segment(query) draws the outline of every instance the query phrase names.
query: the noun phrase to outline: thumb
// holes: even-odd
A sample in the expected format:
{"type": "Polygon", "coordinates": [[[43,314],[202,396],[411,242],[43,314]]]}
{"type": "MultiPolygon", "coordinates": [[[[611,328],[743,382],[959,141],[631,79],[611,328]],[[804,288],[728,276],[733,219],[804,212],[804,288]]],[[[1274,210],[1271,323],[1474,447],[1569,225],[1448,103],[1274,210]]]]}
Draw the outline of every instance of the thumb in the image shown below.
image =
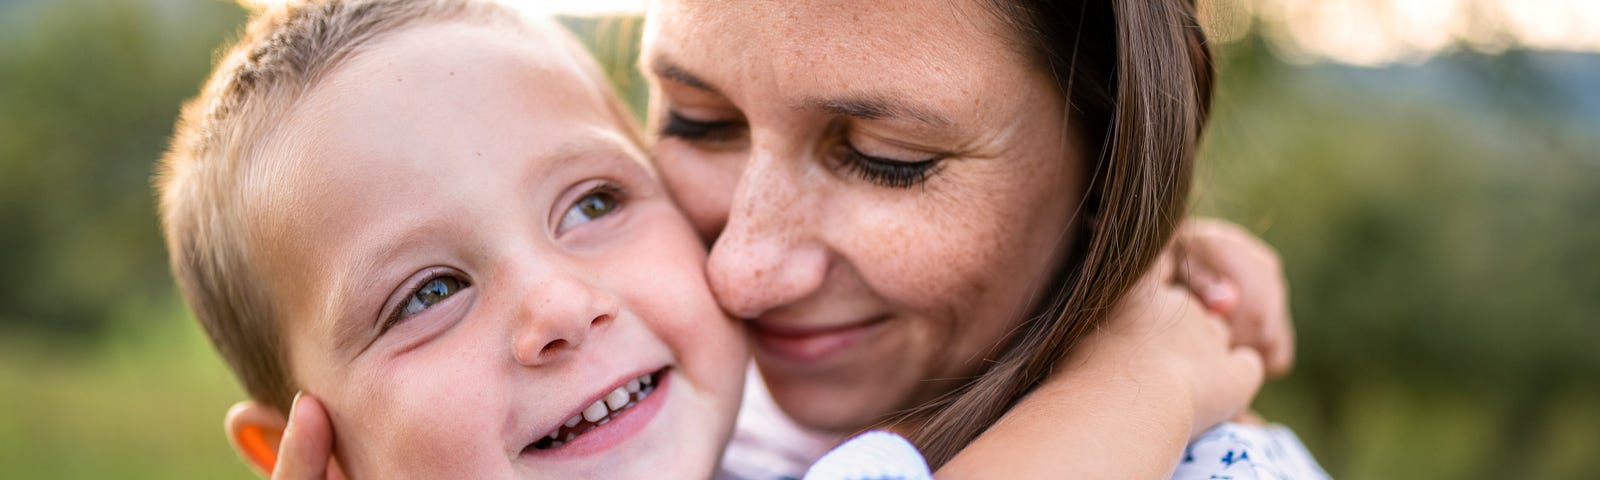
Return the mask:
{"type": "Polygon", "coordinates": [[[1212,390],[1200,403],[1201,409],[1195,418],[1191,436],[1198,435],[1248,410],[1252,401],[1263,384],[1264,370],[1262,358],[1255,349],[1246,347],[1229,348],[1225,361],[1219,365],[1220,369],[1211,370],[1206,381],[1210,382],[1212,390]]]}
{"type": "Polygon", "coordinates": [[[323,406],[313,397],[302,393],[297,395],[290,412],[289,422],[279,447],[279,456],[271,477],[275,480],[322,480],[326,478],[332,456],[333,439],[331,423],[323,406]]]}
{"type": "Polygon", "coordinates": [[[1259,351],[1252,347],[1242,346],[1229,349],[1229,370],[1231,390],[1235,395],[1227,410],[1228,414],[1224,419],[1233,417],[1239,413],[1248,411],[1253,400],[1259,392],[1264,383],[1265,375],[1264,361],[1259,351]]]}

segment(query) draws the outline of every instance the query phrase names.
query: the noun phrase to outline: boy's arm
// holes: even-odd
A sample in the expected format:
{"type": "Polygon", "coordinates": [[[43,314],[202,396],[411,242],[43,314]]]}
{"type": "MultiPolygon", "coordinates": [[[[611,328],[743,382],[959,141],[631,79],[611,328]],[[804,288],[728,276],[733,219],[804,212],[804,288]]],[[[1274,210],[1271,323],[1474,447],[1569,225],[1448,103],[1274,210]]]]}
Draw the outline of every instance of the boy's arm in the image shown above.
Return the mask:
{"type": "Polygon", "coordinates": [[[1051,377],[939,471],[939,478],[986,478],[1001,470],[1011,478],[1054,477],[1068,471],[1079,477],[1158,478],[1170,475],[1190,437],[1244,410],[1260,386],[1263,374],[1261,351],[1277,352],[1280,368],[1287,370],[1293,348],[1262,349],[1262,343],[1293,343],[1287,326],[1263,336],[1261,326],[1288,322],[1287,315],[1259,316],[1251,321],[1225,320],[1206,314],[1206,306],[1236,318],[1240,312],[1288,311],[1283,306],[1238,304],[1240,297],[1258,303],[1282,302],[1283,287],[1275,254],[1240,229],[1216,230],[1214,225],[1186,225],[1177,239],[1187,252],[1245,258],[1213,259],[1184,259],[1184,286],[1172,285],[1175,267],[1172,252],[1163,255],[1101,329],[1087,336],[1051,377]],[[1200,303],[1207,293],[1202,288],[1233,288],[1228,304],[1200,303]],[[1252,341],[1241,343],[1240,327],[1254,328],[1252,341]],[[1278,296],[1260,292],[1263,283],[1274,283],[1278,296]],[[1195,286],[1196,277],[1208,282],[1195,286]]]}

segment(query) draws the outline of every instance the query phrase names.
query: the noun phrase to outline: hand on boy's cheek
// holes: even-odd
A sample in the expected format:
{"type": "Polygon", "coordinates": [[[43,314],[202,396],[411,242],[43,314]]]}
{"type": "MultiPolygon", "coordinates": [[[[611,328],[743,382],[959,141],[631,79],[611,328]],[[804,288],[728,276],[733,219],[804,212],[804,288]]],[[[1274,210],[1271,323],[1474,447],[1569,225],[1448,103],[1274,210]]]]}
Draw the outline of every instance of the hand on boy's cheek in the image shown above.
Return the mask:
{"type": "Polygon", "coordinates": [[[1256,349],[1262,357],[1268,378],[1284,376],[1292,367],[1294,356],[1294,332],[1288,306],[1287,286],[1279,257],[1271,247],[1236,225],[1218,220],[1199,219],[1188,221],[1178,229],[1172,250],[1181,260],[1175,279],[1186,286],[1209,310],[1225,319],[1231,331],[1235,344],[1256,349]]]}
{"type": "Polygon", "coordinates": [[[309,395],[299,395],[292,409],[278,449],[278,456],[271,478],[275,480],[306,480],[337,479],[341,480],[345,478],[333,457],[333,434],[331,421],[321,403],[309,395]]]}

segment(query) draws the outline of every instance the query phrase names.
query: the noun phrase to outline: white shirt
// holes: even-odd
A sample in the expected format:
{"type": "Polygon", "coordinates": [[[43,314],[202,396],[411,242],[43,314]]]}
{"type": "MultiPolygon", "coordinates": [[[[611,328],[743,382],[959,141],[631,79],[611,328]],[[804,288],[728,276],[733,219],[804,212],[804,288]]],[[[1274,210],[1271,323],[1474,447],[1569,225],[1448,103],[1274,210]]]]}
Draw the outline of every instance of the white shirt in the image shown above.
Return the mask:
{"type": "MultiPolygon", "coordinates": [[[[747,374],[743,405],[738,415],[734,435],[724,454],[716,480],[771,480],[804,478],[809,480],[925,480],[933,477],[920,453],[905,439],[888,432],[868,432],[840,444],[841,438],[806,429],[786,417],[773,400],[753,365],[747,374]]],[[[1281,425],[1260,426],[1226,423],[1210,430],[1190,443],[1171,479],[1325,479],[1329,478],[1293,433],[1281,425]]]]}

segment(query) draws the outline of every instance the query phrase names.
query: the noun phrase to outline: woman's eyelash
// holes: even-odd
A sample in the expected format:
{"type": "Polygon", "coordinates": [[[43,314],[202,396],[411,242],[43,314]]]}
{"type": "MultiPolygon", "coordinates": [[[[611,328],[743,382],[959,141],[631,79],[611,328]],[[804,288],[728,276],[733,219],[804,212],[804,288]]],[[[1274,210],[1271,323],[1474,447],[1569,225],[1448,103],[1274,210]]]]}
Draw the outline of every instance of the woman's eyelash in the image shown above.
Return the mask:
{"type": "MultiPolygon", "coordinates": [[[[925,160],[910,162],[872,156],[862,153],[852,145],[843,144],[842,167],[854,175],[872,183],[891,188],[908,188],[922,184],[936,172],[945,156],[935,156],[925,160]]],[[[744,126],[741,121],[720,121],[708,122],[689,119],[674,111],[669,110],[659,133],[663,137],[675,137],[690,141],[724,141],[732,139],[744,126]]]]}
{"type": "Polygon", "coordinates": [[[922,161],[908,162],[867,155],[846,143],[843,147],[842,163],[845,170],[871,183],[890,188],[908,188],[922,184],[938,170],[944,157],[936,156],[922,161]]]}
{"type": "Polygon", "coordinates": [[[737,133],[736,129],[742,126],[741,122],[735,121],[718,121],[708,122],[689,119],[675,112],[669,111],[660,132],[662,137],[675,137],[693,141],[698,140],[725,140],[737,133]]]}

